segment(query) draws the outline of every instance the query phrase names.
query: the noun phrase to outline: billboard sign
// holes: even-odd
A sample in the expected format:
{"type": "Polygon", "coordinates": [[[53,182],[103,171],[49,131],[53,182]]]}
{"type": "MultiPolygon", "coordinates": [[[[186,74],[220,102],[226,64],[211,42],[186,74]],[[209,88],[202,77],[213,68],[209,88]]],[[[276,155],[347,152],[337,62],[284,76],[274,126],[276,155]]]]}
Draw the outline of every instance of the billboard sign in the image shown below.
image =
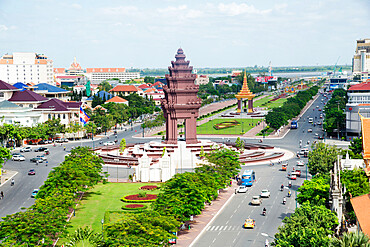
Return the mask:
{"type": "Polygon", "coordinates": [[[268,81],[277,81],[277,76],[266,76],[262,77],[256,77],[256,81],[264,84],[268,83],[268,81]]]}

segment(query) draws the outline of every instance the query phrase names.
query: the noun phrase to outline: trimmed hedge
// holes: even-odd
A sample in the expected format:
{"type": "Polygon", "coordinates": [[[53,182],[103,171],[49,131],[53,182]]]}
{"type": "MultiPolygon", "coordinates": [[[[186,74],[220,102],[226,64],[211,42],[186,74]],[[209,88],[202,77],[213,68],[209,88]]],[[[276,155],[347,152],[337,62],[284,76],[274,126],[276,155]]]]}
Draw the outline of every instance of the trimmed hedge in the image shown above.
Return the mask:
{"type": "Polygon", "coordinates": [[[133,195],[128,195],[121,198],[121,200],[125,202],[140,203],[149,203],[153,202],[157,199],[157,195],[149,194],[146,195],[146,197],[138,197],[139,194],[135,194],[133,195]]]}
{"type": "Polygon", "coordinates": [[[146,185],[148,186],[143,186],[138,189],[142,190],[155,190],[159,188],[158,186],[152,185],[146,185]]]}
{"type": "Polygon", "coordinates": [[[131,211],[140,211],[144,210],[148,208],[148,206],[143,204],[130,204],[122,206],[123,211],[124,210],[131,211]]]}

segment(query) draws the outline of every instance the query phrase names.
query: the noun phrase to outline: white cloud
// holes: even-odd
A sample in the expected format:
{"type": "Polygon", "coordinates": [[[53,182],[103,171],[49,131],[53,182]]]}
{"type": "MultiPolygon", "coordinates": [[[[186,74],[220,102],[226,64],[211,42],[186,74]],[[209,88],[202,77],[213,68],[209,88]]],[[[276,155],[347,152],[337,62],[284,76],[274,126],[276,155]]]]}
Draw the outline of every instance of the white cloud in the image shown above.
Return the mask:
{"type": "Polygon", "coordinates": [[[0,32],[3,31],[7,31],[9,28],[5,25],[0,25],[0,32]]]}
{"type": "Polygon", "coordinates": [[[103,13],[109,15],[137,15],[139,12],[137,7],[135,6],[120,6],[118,7],[113,7],[103,8],[103,13]]]}
{"type": "Polygon", "coordinates": [[[267,14],[269,13],[273,10],[269,9],[261,10],[257,9],[252,5],[248,5],[244,3],[238,4],[234,2],[233,3],[227,4],[220,3],[218,6],[218,9],[220,12],[230,16],[234,16],[242,14],[258,14],[256,15],[267,14]]]}
{"type": "Polygon", "coordinates": [[[187,9],[187,6],[185,5],[181,5],[177,7],[170,6],[165,8],[160,9],[156,9],[159,11],[157,12],[164,13],[168,13],[170,14],[176,12],[183,11],[187,9]]]}
{"type": "Polygon", "coordinates": [[[82,7],[82,5],[75,3],[71,5],[71,7],[77,9],[81,9],[82,7]]]}

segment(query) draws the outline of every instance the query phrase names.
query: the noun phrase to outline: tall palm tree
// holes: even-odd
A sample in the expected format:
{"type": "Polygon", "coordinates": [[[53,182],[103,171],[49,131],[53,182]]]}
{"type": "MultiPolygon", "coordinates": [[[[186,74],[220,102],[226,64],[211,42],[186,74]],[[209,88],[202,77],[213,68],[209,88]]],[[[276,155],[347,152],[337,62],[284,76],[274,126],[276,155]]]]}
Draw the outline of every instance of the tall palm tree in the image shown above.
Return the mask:
{"type": "Polygon", "coordinates": [[[349,233],[345,233],[342,237],[338,238],[332,238],[330,242],[330,247],[370,247],[370,240],[368,236],[362,232],[351,232],[349,233]]]}

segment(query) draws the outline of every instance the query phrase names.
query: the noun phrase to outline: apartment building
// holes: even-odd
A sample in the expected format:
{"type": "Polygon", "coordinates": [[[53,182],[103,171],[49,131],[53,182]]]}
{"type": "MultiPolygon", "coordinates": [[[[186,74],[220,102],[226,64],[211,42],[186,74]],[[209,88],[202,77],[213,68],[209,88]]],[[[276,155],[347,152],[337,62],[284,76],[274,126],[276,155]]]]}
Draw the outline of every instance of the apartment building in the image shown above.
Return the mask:
{"type": "Polygon", "coordinates": [[[7,54],[2,56],[0,60],[0,79],[10,84],[14,84],[18,82],[26,83],[31,83],[35,84],[42,83],[54,84],[53,77],[53,61],[46,56],[42,54],[32,53],[26,53],[16,52],[11,55],[7,54]]]}

